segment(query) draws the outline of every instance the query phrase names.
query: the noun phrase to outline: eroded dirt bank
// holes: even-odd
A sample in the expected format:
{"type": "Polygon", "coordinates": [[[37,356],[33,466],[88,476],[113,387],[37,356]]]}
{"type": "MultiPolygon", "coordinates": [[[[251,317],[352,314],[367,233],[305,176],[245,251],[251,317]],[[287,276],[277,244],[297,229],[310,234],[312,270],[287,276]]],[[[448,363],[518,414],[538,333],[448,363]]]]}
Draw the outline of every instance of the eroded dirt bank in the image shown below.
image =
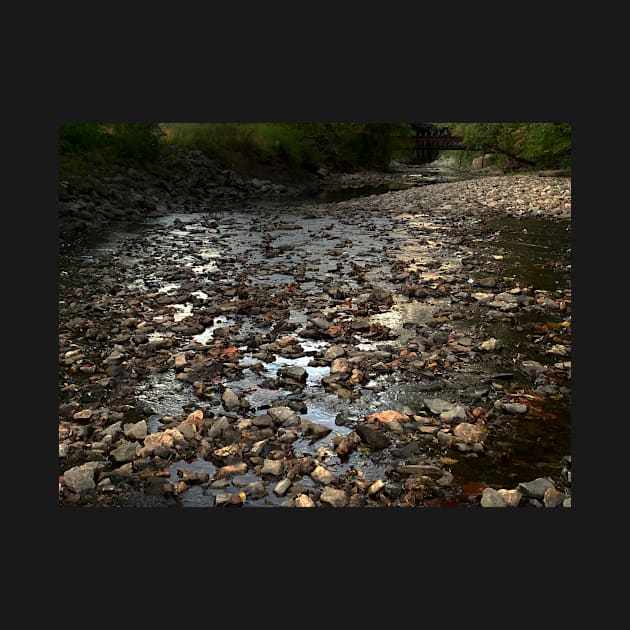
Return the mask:
{"type": "Polygon", "coordinates": [[[92,242],[68,248],[61,256],[59,351],[59,501],[62,506],[479,507],[570,507],[570,414],[571,342],[570,179],[513,174],[411,188],[335,203],[248,200],[231,209],[206,208],[200,213],[164,214],[92,242]]]}

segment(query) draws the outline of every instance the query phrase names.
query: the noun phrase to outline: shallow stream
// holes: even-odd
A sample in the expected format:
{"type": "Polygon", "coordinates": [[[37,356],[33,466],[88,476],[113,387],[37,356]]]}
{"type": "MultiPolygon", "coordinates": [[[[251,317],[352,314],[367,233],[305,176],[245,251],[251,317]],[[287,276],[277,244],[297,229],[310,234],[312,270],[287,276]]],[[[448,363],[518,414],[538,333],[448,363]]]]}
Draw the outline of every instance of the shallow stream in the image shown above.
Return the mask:
{"type": "MultiPolygon", "coordinates": [[[[218,334],[227,334],[238,349],[240,377],[222,382],[250,404],[249,414],[259,414],[278,401],[292,400],[305,406],[300,417],[330,427],[330,434],[314,442],[303,439],[292,444],[295,454],[316,454],[339,474],[351,468],[360,469],[364,479],[380,479],[384,474],[383,454],[357,450],[343,463],[334,454],[333,437],[350,433],[353,423],[378,410],[394,409],[413,414],[423,414],[423,398],[440,397],[471,406],[486,402],[493,373],[513,373],[506,386],[511,393],[528,382],[516,369],[520,356],[549,363],[549,355],[536,353],[532,332],[539,326],[560,330],[566,312],[550,318],[547,311],[519,313],[510,320],[484,317],[480,311],[461,307],[453,293],[423,298],[400,295],[392,267],[402,264],[428,286],[443,282],[464,286],[479,279],[463,276],[461,243],[450,240],[445,221],[417,213],[410,218],[393,214],[340,216],[326,214],[311,200],[291,203],[286,200],[213,212],[175,214],[121,227],[64,248],[60,257],[60,293],[63,300],[84,283],[86,270],[103,269],[104,289],[115,284],[129,291],[174,296],[175,301],[154,317],[153,341],[179,335],[179,345],[203,346],[214,343],[218,334]],[[330,376],[330,368],[320,357],[335,341],[306,338],[299,333],[316,313],[342,324],[360,318],[360,312],[329,302],[326,291],[338,287],[360,303],[374,286],[393,295],[393,302],[366,318],[370,325],[386,326],[398,346],[413,342],[419,331],[425,331],[437,316],[453,313],[451,337],[492,337],[503,342],[500,366],[492,355],[445,374],[395,372],[374,375],[346,399],[329,390],[321,380],[330,376]],[[230,308],[230,301],[260,286],[280,296],[274,319],[251,316],[230,308]],[[265,335],[282,320],[299,353],[265,353],[248,345],[254,335],[265,335]],[[277,385],[278,370],[286,365],[306,368],[307,381],[299,392],[277,385]],[[211,322],[196,334],[174,333],[161,323],[184,323],[196,314],[211,322]]],[[[452,471],[462,485],[478,483],[510,488],[520,481],[558,473],[560,459],[571,452],[570,374],[559,384],[565,395],[544,398],[538,418],[511,421],[493,429],[485,445],[490,456],[453,455],[452,471]]],[[[485,226],[492,234],[477,246],[490,257],[501,257],[503,278],[518,286],[559,294],[570,291],[570,222],[490,217],[485,226]]],[[[174,369],[151,374],[136,389],[136,400],[152,411],[147,419],[150,432],[159,431],[162,417],[183,415],[200,405],[191,385],[177,380],[174,369]]],[[[218,492],[236,492],[256,478],[249,474],[231,478],[223,488],[193,486],[179,497],[184,507],[212,507],[218,492]]],[[[321,204],[397,190],[395,183],[334,192],[316,202],[321,204]]],[[[388,350],[391,340],[375,340],[357,331],[350,341],[356,351],[388,350]]],[[[175,484],[179,468],[214,474],[213,463],[197,459],[173,464],[170,477],[175,484]]],[[[246,504],[253,506],[279,505],[282,499],[271,492],[246,504]]],[[[440,454],[435,440],[427,439],[418,456],[420,460],[440,454]]],[[[218,388],[215,397],[204,399],[204,407],[219,415],[224,413],[218,388]]],[[[479,219],[470,219],[471,232],[479,228],[479,219]]],[[[398,189],[408,186],[408,178],[398,189]]]]}

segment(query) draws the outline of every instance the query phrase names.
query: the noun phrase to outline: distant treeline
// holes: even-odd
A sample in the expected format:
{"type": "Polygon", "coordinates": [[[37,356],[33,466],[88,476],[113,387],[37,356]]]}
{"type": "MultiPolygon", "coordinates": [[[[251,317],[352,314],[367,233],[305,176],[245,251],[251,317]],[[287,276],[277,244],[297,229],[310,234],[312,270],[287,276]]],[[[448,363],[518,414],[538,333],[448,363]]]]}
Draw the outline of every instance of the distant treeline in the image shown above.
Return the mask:
{"type": "Polygon", "coordinates": [[[560,122],[556,123],[450,123],[451,134],[463,137],[463,143],[467,148],[463,156],[469,160],[481,154],[494,154],[499,165],[508,162],[539,168],[569,168],[571,164],[571,139],[572,129],[570,123],[560,122]]]}
{"type": "MultiPolygon", "coordinates": [[[[111,168],[154,163],[164,157],[169,146],[197,149],[224,166],[238,170],[240,166],[255,163],[288,168],[300,168],[315,172],[322,167],[333,170],[350,171],[361,168],[387,170],[393,160],[412,156],[410,139],[414,134],[414,123],[105,123],[62,123],[59,128],[59,148],[62,168],[76,167],[82,157],[111,168]]],[[[571,157],[571,126],[567,123],[435,123],[439,127],[448,128],[453,135],[461,135],[467,150],[459,155],[467,161],[478,154],[493,153],[500,159],[508,159],[540,168],[569,166],[571,157]]]]}

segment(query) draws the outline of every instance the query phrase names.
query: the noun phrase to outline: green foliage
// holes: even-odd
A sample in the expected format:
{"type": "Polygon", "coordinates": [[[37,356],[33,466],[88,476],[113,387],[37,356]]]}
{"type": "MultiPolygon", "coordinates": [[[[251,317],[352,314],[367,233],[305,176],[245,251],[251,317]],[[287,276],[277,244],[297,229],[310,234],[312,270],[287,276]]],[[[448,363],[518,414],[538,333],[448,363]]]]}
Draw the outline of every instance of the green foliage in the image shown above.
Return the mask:
{"type": "Polygon", "coordinates": [[[155,162],[160,155],[164,133],[159,124],[153,123],[114,123],[111,127],[111,141],[121,159],[133,163],[145,164],[155,162]]]}
{"type": "Polygon", "coordinates": [[[210,158],[228,166],[235,166],[239,155],[246,155],[254,159],[261,159],[264,151],[256,132],[255,125],[232,123],[164,123],[163,128],[165,133],[166,141],[170,144],[200,151],[210,158]]]}
{"type": "Polygon", "coordinates": [[[236,167],[246,156],[261,163],[276,164],[315,171],[321,166],[350,170],[358,167],[387,169],[397,144],[396,136],[409,132],[409,126],[397,123],[320,123],[300,122],[296,123],[172,123],[164,125],[169,143],[202,150],[207,156],[231,167],[236,167]]]}
{"type": "Polygon", "coordinates": [[[285,163],[291,167],[300,167],[309,170],[316,170],[323,160],[323,156],[318,148],[316,140],[316,125],[308,123],[265,123],[257,125],[257,130],[261,137],[266,151],[271,153],[275,159],[285,163]]]}
{"type": "Polygon", "coordinates": [[[329,165],[344,170],[350,170],[360,167],[387,170],[394,155],[400,144],[400,136],[411,136],[409,124],[397,123],[329,123],[324,127],[323,132],[329,146],[333,147],[329,161],[329,165]]]}
{"type": "MultiPolygon", "coordinates": [[[[237,170],[263,165],[292,169],[305,169],[315,173],[322,166],[335,170],[351,171],[360,168],[387,170],[396,152],[409,149],[404,139],[412,134],[410,125],[402,123],[328,122],[321,123],[297,122],[289,123],[66,123],[59,128],[61,170],[79,171],[83,161],[85,170],[89,170],[88,162],[111,171],[121,170],[130,165],[146,165],[164,157],[163,147],[167,144],[199,150],[223,166],[237,170]]],[[[169,167],[177,168],[176,155],[170,152],[166,156],[169,167]]]]}
{"type": "Polygon", "coordinates": [[[524,156],[535,161],[541,168],[562,167],[569,167],[571,163],[571,125],[567,123],[536,123],[530,125],[527,145],[524,151],[524,156]]]}
{"type": "Polygon", "coordinates": [[[571,125],[567,123],[460,123],[454,125],[452,133],[463,137],[463,143],[469,151],[480,154],[487,153],[499,154],[514,161],[527,163],[537,168],[563,168],[571,165],[571,125]]]}
{"type": "Polygon", "coordinates": [[[145,165],[156,161],[160,157],[164,134],[159,124],[151,123],[65,123],[59,126],[59,140],[60,170],[65,173],[78,173],[88,168],[88,162],[92,165],[110,171],[120,170],[129,165],[145,165]]]}
{"type": "Polygon", "coordinates": [[[98,123],[64,123],[59,126],[59,147],[60,153],[72,153],[77,151],[93,149],[103,146],[106,140],[102,124],[98,123]]]}

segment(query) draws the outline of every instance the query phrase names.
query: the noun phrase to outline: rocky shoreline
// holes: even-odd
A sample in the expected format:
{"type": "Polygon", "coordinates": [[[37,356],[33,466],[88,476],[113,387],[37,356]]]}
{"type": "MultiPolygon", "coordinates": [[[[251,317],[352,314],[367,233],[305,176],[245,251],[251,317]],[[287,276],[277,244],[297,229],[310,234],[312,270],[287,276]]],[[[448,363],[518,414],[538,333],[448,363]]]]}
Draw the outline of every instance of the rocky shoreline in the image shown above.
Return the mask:
{"type": "Polygon", "coordinates": [[[164,215],[174,212],[201,211],[210,207],[227,206],[245,200],[296,196],[317,191],[319,177],[315,176],[307,177],[305,173],[299,182],[274,183],[268,179],[253,177],[248,179],[229,169],[223,168],[208,158],[200,151],[171,147],[162,164],[144,169],[128,168],[125,173],[114,175],[94,174],[59,180],[59,234],[62,244],[101,229],[113,221],[124,221],[131,222],[164,215]],[[168,166],[169,162],[178,166],[168,166]]]}
{"type": "Polygon", "coordinates": [[[487,247],[493,235],[487,223],[492,216],[571,221],[570,178],[529,175],[490,176],[418,187],[332,204],[312,204],[297,211],[280,206],[255,214],[260,199],[296,196],[297,189],[220,171],[198,156],[209,176],[202,181],[133,173],[113,181],[96,181],[82,191],[62,182],[62,240],[104,225],[130,206],[137,217],[168,217],[175,212],[204,211],[231,201],[252,202],[238,217],[230,212],[159,223],[147,234],[126,241],[117,254],[61,268],[59,346],[59,502],[61,506],[176,507],[187,495],[212,506],[335,507],[571,507],[571,455],[567,452],[550,475],[521,479],[508,487],[459,481],[457,459],[489,458],[503,466],[509,455],[490,444],[492,435],[515,423],[536,422],[548,415],[544,401],[570,398],[570,289],[547,290],[511,280],[500,257],[487,247]],[[526,349],[515,358],[487,331],[491,326],[515,326],[519,315],[540,316],[547,328],[531,328],[531,357],[526,349]],[[161,413],[158,397],[142,401],[137,391],[157,377],[190,394],[178,413],[161,413]],[[336,414],[334,425],[308,417],[314,389],[353,411],[336,414]],[[423,386],[412,404],[396,404],[386,398],[389,380],[403,377],[423,386]],[[390,315],[425,306],[423,317],[393,325],[390,315]],[[461,323],[474,310],[485,326],[463,329],[461,323]],[[269,402],[254,402],[252,392],[269,397],[269,402]],[[259,374],[255,387],[239,386],[259,374]]]}

